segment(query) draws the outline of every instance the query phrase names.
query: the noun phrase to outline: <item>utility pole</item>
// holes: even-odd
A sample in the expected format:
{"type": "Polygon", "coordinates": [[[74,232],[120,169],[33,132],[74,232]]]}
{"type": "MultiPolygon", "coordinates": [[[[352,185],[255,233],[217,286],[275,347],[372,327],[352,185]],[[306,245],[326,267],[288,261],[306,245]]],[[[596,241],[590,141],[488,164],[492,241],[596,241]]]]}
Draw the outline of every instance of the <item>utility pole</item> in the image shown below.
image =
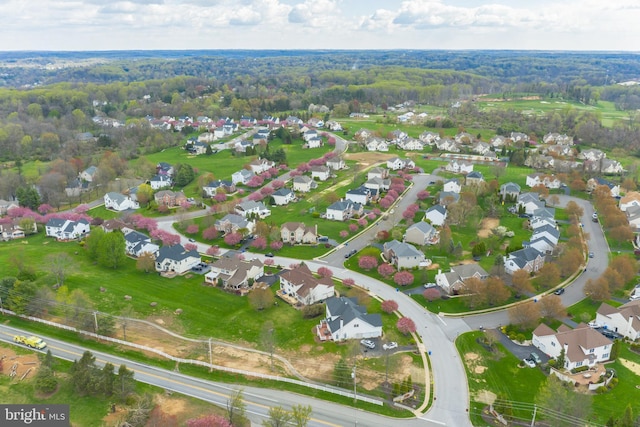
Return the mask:
{"type": "Polygon", "coordinates": [[[95,331],[96,334],[98,334],[98,324],[97,315],[97,311],[94,311],[93,313],[94,317],[95,331]]]}
{"type": "Polygon", "coordinates": [[[534,405],[533,417],[532,418],[531,425],[529,426],[534,427],[535,423],[535,419],[536,415],[537,407],[538,406],[534,405]]]}
{"type": "Polygon", "coordinates": [[[3,315],[4,313],[4,309],[2,301],[2,297],[0,297],[0,309],[2,312],[3,315]]]}

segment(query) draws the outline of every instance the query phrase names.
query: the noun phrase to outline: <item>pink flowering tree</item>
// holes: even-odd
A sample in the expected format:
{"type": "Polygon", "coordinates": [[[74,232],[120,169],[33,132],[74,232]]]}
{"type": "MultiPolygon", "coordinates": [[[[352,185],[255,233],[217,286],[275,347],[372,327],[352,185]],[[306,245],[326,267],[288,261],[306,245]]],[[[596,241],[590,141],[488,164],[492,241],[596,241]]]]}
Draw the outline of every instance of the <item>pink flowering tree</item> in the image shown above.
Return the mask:
{"type": "Polygon", "coordinates": [[[376,215],[374,212],[370,212],[367,214],[367,218],[372,221],[376,219],[377,216],[376,215]]]}
{"type": "Polygon", "coordinates": [[[280,171],[279,170],[277,167],[272,167],[267,171],[269,172],[271,177],[273,178],[277,177],[280,171]]]}
{"type": "Polygon", "coordinates": [[[246,198],[251,201],[256,201],[256,202],[261,200],[264,199],[264,195],[263,195],[259,192],[257,191],[251,194],[246,198]]]}
{"type": "Polygon", "coordinates": [[[275,251],[279,251],[283,246],[283,242],[281,241],[274,241],[270,244],[270,248],[275,251]]]}
{"type": "MultiPolygon", "coordinates": [[[[7,211],[7,215],[12,218],[34,217],[38,215],[30,209],[25,207],[13,207],[7,211]]],[[[58,216],[62,218],[63,217],[59,215],[55,215],[55,217],[59,217],[58,216]]]]}
{"type": "Polygon", "coordinates": [[[227,233],[224,237],[224,241],[227,245],[232,246],[234,246],[240,243],[243,237],[241,233],[235,232],[231,232],[233,233],[227,233]]]}
{"type": "Polygon", "coordinates": [[[74,210],[75,213],[82,214],[86,213],[89,209],[89,205],[87,204],[79,204],[74,210]]]}
{"type": "Polygon", "coordinates": [[[430,302],[441,297],[440,291],[437,288],[433,287],[431,288],[425,289],[422,294],[425,299],[430,302]]]}
{"type": "Polygon", "coordinates": [[[388,263],[384,263],[379,266],[377,270],[380,275],[384,278],[388,278],[396,272],[394,271],[396,271],[394,266],[388,263]]]}
{"type": "Polygon", "coordinates": [[[348,287],[351,287],[355,285],[355,280],[352,278],[347,278],[343,280],[342,284],[348,287]]]}
{"type": "Polygon", "coordinates": [[[349,234],[348,231],[345,230],[341,230],[339,234],[341,238],[345,238],[348,237],[349,234]]]}
{"type": "Polygon", "coordinates": [[[396,325],[399,331],[405,335],[416,332],[416,327],[415,322],[411,319],[407,317],[402,317],[397,321],[396,325]]]}
{"type": "Polygon", "coordinates": [[[390,314],[398,310],[398,303],[394,300],[384,300],[381,304],[381,309],[386,313],[390,314]]]}
{"type": "Polygon", "coordinates": [[[375,208],[371,211],[377,216],[379,216],[381,214],[381,210],[379,208],[375,208]]]}
{"type": "Polygon", "coordinates": [[[393,280],[397,285],[402,286],[406,286],[411,284],[414,282],[414,278],[413,274],[407,271],[400,271],[396,273],[395,273],[393,277],[393,280]]]}
{"type": "Polygon", "coordinates": [[[411,220],[414,218],[415,214],[415,212],[409,209],[407,209],[403,212],[402,217],[406,220],[411,220]]]}
{"type": "Polygon", "coordinates": [[[245,190],[243,189],[239,189],[238,188],[237,193],[241,198],[245,193],[245,190]]]}
{"type": "Polygon", "coordinates": [[[356,232],[358,229],[358,225],[354,223],[350,223],[348,227],[350,232],[356,232]]]}
{"type": "Polygon", "coordinates": [[[219,203],[224,202],[227,200],[227,195],[223,192],[217,192],[213,198],[215,201],[219,203]]]}
{"type": "Polygon", "coordinates": [[[304,173],[310,171],[310,167],[309,164],[305,163],[302,163],[298,165],[296,169],[299,172],[304,173]]]}
{"type": "Polygon", "coordinates": [[[300,265],[300,263],[294,263],[290,264],[288,268],[291,270],[293,270],[297,269],[300,265]]]}
{"type": "Polygon", "coordinates": [[[193,251],[197,250],[197,245],[193,243],[188,243],[184,245],[184,249],[188,251],[193,251]]]}
{"type": "Polygon", "coordinates": [[[186,234],[195,234],[199,232],[199,226],[196,224],[191,224],[187,226],[186,231],[185,229],[186,234]]]}
{"type": "Polygon", "coordinates": [[[210,414],[201,417],[189,419],[185,422],[187,427],[233,427],[231,423],[223,416],[219,415],[210,414]]]}
{"type": "Polygon", "coordinates": [[[358,259],[358,266],[363,269],[368,271],[377,267],[378,265],[378,260],[373,256],[360,256],[358,259]]]}
{"type": "Polygon", "coordinates": [[[264,265],[268,266],[272,266],[276,263],[275,262],[273,258],[266,258],[264,261],[264,265]]]}
{"type": "MultiPolygon", "coordinates": [[[[393,184],[392,186],[391,184],[389,191],[393,191],[397,193],[397,194],[401,194],[405,189],[406,188],[404,184],[393,184]]],[[[397,199],[397,196],[396,197],[397,199]]]]}
{"type": "Polygon", "coordinates": [[[292,177],[292,178],[297,176],[301,176],[302,174],[302,172],[295,170],[294,170],[289,173],[290,177],[292,177]]]}
{"type": "Polygon", "coordinates": [[[259,250],[263,250],[266,249],[267,245],[267,240],[264,236],[260,236],[256,238],[251,242],[251,246],[259,250]]]}
{"type": "Polygon", "coordinates": [[[157,229],[158,227],[157,221],[152,218],[142,217],[136,222],[136,227],[140,229],[144,229],[150,232],[157,229]]]}
{"type": "Polygon", "coordinates": [[[366,218],[364,217],[359,219],[358,220],[357,222],[359,226],[363,228],[367,226],[368,224],[368,222],[366,218]]]}
{"type": "Polygon", "coordinates": [[[38,207],[38,211],[41,215],[45,215],[53,211],[53,207],[51,205],[47,204],[42,204],[38,207]]]}
{"type": "Polygon", "coordinates": [[[330,269],[326,267],[321,267],[317,270],[317,274],[319,275],[323,278],[331,278],[333,275],[333,271],[330,269]]]}
{"type": "Polygon", "coordinates": [[[260,193],[266,197],[271,196],[274,192],[275,190],[271,187],[264,187],[260,189],[260,193]]]}
{"type": "Polygon", "coordinates": [[[281,188],[284,187],[285,183],[284,181],[275,179],[277,180],[272,181],[271,186],[276,190],[281,188]]]}
{"type": "Polygon", "coordinates": [[[418,191],[417,196],[418,200],[424,200],[430,197],[430,192],[426,190],[423,190],[419,192],[418,191]]]}
{"type": "Polygon", "coordinates": [[[207,249],[206,254],[210,256],[215,256],[219,255],[220,251],[220,248],[216,245],[212,246],[211,246],[207,249]]]}
{"type": "Polygon", "coordinates": [[[254,188],[262,186],[264,182],[264,178],[258,175],[254,175],[254,176],[250,178],[246,185],[251,188],[254,188]]]}
{"type": "Polygon", "coordinates": [[[327,139],[327,144],[332,147],[335,146],[336,142],[336,141],[335,137],[332,136],[327,139]]]}
{"type": "Polygon", "coordinates": [[[398,198],[399,194],[396,190],[392,189],[390,189],[385,197],[388,197],[395,201],[398,198]]]}
{"type": "Polygon", "coordinates": [[[206,240],[212,240],[217,238],[219,233],[217,229],[215,227],[211,226],[203,230],[202,237],[206,240]]]}
{"type": "Polygon", "coordinates": [[[381,199],[380,198],[379,204],[383,209],[387,209],[392,205],[394,200],[391,198],[386,196],[381,199]]]}

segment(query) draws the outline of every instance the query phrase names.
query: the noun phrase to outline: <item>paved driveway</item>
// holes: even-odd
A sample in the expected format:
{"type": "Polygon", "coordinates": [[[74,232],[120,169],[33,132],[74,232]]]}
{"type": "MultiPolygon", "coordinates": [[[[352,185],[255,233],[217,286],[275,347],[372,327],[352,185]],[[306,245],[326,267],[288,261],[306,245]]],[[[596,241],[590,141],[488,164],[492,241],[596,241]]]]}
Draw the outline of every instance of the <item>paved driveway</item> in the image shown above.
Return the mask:
{"type": "Polygon", "coordinates": [[[494,329],[490,330],[487,330],[486,333],[493,333],[499,340],[501,344],[518,359],[521,360],[529,356],[531,352],[536,352],[540,357],[543,363],[548,363],[549,357],[544,354],[539,350],[532,345],[520,345],[512,341],[504,334],[498,329],[494,329]]]}

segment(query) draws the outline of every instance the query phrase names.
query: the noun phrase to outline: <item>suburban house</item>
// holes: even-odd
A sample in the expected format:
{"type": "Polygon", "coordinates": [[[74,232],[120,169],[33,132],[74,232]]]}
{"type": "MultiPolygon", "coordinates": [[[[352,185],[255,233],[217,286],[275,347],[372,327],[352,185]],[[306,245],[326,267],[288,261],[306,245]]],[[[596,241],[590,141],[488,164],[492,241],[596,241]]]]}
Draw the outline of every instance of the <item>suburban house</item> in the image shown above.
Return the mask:
{"type": "Polygon", "coordinates": [[[23,221],[20,219],[15,218],[7,222],[0,223],[0,238],[5,241],[26,237],[27,234],[33,234],[37,233],[37,225],[35,221],[31,221],[30,226],[27,221],[23,221]]]}
{"type": "Polygon", "coordinates": [[[620,196],[620,185],[607,180],[600,177],[595,177],[597,178],[592,178],[587,181],[586,188],[586,192],[591,192],[595,190],[599,186],[604,186],[608,187],[610,192],[611,196],[616,198],[620,196]]]}
{"type": "Polygon", "coordinates": [[[404,236],[404,241],[422,246],[425,245],[433,245],[439,243],[439,232],[430,224],[426,222],[420,221],[413,224],[409,227],[407,229],[404,236]]]}
{"type": "Polygon", "coordinates": [[[467,132],[460,132],[454,136],[454,140],[458,143],[467,145],[472,144],[475,140],[474,136],[467,132]]]}
{"type": "Polygon", "coordinates": [[[427,209],[425,213],[424,220],[429,222],[435,226],[441,226],[445,223],[447,216],[447,210],[445,206],[439,204],[431,207],[427,209]]]}
{"type": "Polygon", "coordinates": [[[246,169],[242,169],[232,174],[232,180],[233,184],[246,184],[255,174],[251,171],[246,169]]]}
{"type": "MultiPolygon", "coordinates": [[[[78,178],[77,178],[67,183],[65,187],[65,194],[69,197],[78,197],[80,194],[89,190],[89,183],[78,178]]],[[[2,215],[2,209],[0,206],[0,215],[2,215]]]]}
{"type": "Polygon", "coordinates": [[[307,266],[303,263],[292,269],[286,270],[280,274],[280,288],[281,292],[293,298],[301,305],[310,305],[324,301],[329,298],[334,296],[335,293],[333,280],[327,277],[323,278],[316,278],[307,266]]]}
{"type": "Polygon", "coordinates": [[[516,200],[519,195],[521,191],[521,187],[517,184],[512,182],[508,182],[500,186],[499,192],[503,199],[504,200],[516,200]]]}
{"type": "Polygon", "coordinates": [[[555,248],[556,244],[555,244],[545,236],[539,236],[533,237],[533,235],[529,241],[523,241],[523,248],[532,248],[543,254],[547,253],[551,253],[555,248]]]}
{"type": "Polygon", "coordinates": [[[518,197],[517,205],[518,209],[524,209],[524,212],[531,215],[538,209],[545,207],[545,202],[540,200],[538,193],[521,193],[518,197]]]}
{"type": "Polygon", "coordinates": [[[640,231],[640,207],[632,206],[625,211],[629,225],[633,229],[634,233],[640,231]]]}
{"type": "Polygon", "coordinates": [[[170,187],[172,184],[171,178],[169,176],[165,175],[156,174],[155,176],[150,179],[149,184],[153,190],[157,191],[163,188],[170,187]]]}
{"type": "Polygon", "coordinates": [[[374,178],[370,178],[363,184],[367,189],[375,190],[378,194],[383,191],[388,191],[391,183],[391,179],[374,178]]]}
{"type": "Polygon", "coordinates": [[[449,172],[456,173],[467,174],[473,171],[474,165],[471,163],[457,160],[453,160],[445,166],[445,170],[449,172]]]}
{"type": "Polygon", "coordinates": [[[295,244],[316,244],[318,236],[317,229],[317,223],[311,226],[307,226],[303,223],[299,222],[286,222],[281,225],[281,238],[284,243],[295,244]]]}
{"type": "Polygon", "coordinates": [[[533,232],[531,238],[532,241],[542,237],[544,237],[554,244],[554,246],[558,244],[558,242],[560,235],[560,231],[554,226],[548,225],[536,228],[533,232]]]}
{"type": "Polygon", "coordinates": [[[334,157],[332,158],[327,160],[326,165],[329,167],[333,170],[341,170],[346,168],[346,165],[343,158],[339,157],[334,157]]]}
{"type": "Polygon", "coordinates": [[[366,307],[357,304],[357,298],[337,297],[331,297],[326,300],[326,318],[322,320],[316,329],[318,337],[321,341],[342,341],[352,339],[376,338],[382,336],[382,322],[381,315],[377,313],[368,315],[366,307]]]}
{"type": "Polygon", "coordinates": [[[531,188],[540,185],[550,189],[559,189],[562,184],[560,180],[553,175],[549,175],[540,173],[536,173],[526,176],[526,185],[531,188]]]}
{"type": "Polygon", "coordinates": [[[293,190],[301,192],[309,192],[313,189],[317,188],[317,184],[311,177],[307,176],[297,176],[293,178],[293,190]]]}
{"type": "Polygon", "coordinates": [[[105,232],[110,232],[118,230],[125,234],[132,230],[129,225],[122,221],[118,219],[110,219],[103,222],[100,226],[105,232]]]}
{"type": "Polygon", "coordinates": [[[310,142],[308,141],[314,138],[318,138],[318,132],[314,129],[308,129],[302,136],[305,142],[310,142]]]}
{"type": "Polygon", "coordinates": [[[173,166],[166,162],[159,162],[156,166],[156,173],[160,175],[164,175],[169,177],[173,177],[174,170],[173,166]]]}
{"type": "Polygon", "coordinates": [[[398,157],[397,157],[387,160],[387,168],[391,170],[399,170],[409,168],[413,168],[415,167],[415,163],[410,159],[402,159],[398,157]]]}
{"type": "Polygon", "coordinates": [[[351,200],[342,200],[334,203],[327,207],[325,215],[326,219],[341,221],[344,221],[353,217],[362,215],[363,211],[363,207],[361,204],[352,202],[351,200]]]}
{"type": "Polygon", "coordinates": [[[456,294],[461,292],[464,288],[465,281],[474,278],[481,280],[488,279],[489,275],[480,265],[475,263],[473,264],[463,264],[451,267],[451,271],[444,273],[439,269],[435,277],[436,284],[448,294],[456,294]]]}
{"type": "MultiPolygon", "coordinates": [[[[532,219],[542,218],[547,219],[554,219],[555,217],[555,208],[549,207],[542,207],[537,209],[533,212],[533,216],[532,219]]],[[[555,224],[555,219],[553,225],[555,229],[555,224]]]]}
{"type": "Polygon", "coordinates": [[[624,212],[631,207],[640,207],[640,192],[634,191],[630,191],[621,198],[619,202],[619,206],[620,210],[624,212]]]}
{"type": "Polygon", "coordinates": [[[615,307],[603,302],[597,311],[595,320],[596,324],[606,327],[606,329],[617,333],[632,341],[640,339],[640,300],[634,300],[622,305],[623,306],[615,307]]]}
{"type": "Polygon", "coordinates": [[[249,163],[250,170],[256,175],[264,172],[267,171],[272,168],[275,167],[275,162],[265,159],[256,159],[249,163]]]}
{"type": "Polygon", "coordinates": [[[79,173],[79,179],[86,182],[93,182],[94,179],[98,170],[96,166],[89,166],[88,168],[83,171],[79,173]]]}
{"type": "Polygon", "coordinates": [[[236,212],[246,218],[248,217],[250,218],[256,216],[262,219],[270,215],[271,215],[271,211],[265,206],[263,202],[258,202],[249,200],[236,205],[235,210],[236,212]]]}
{"type": "Polygon", "coordinates": [[[367,178],[368,179],[377,178],[384,179],[388,178],[389,174],[389,169],[384,168],[380,167],[374,167],[368,171],[367,178]]]}
{"type": "Polygon", "coordinates": [[[235,192],[236,190],[235,184],[229,180],[217,180],[209,182],[206,186],[202,187],[204,192],[207,197],[213,197],[219,192],[217,191],[222,191],[227,194],[235,192]]]}
{"type": "Polygon", "coordinates": [[[365,144],[368,151],[374,151],[387,152],[389,149],[389,144],[383,139],[379,137],[372,137],[368,139],[367,139],[365,144]]]}
{"type": "Polygon", "coordinates": [[[418,138],[429,145],[433,145],[436,141],[440,140],[440,135],[437,133],[429,131],[424,131],[424,132],[420,134],[418,138]]]}
{"type": "Polygon", "coordinates": [[[254,227],[254,222],[249,221],[240,215],[234,214],[226,214],[223,218],[218,220],[214,223],[214,227],[219,231],[224,233],[228,233],[237,232],[240,230],[246,230],[250,233],[254,227]]]}
{"type": "Polygon", "coordinates": [[[159,249],[156,259],[156,271],[161,272],[180,274],[186,273],[188,271],[193,267],[201,263],[201,258],[199,254],[196,250],[187,251],[181,244],[170,246],[164,246],[159,249]]]}
{"type": "Polygon", "coordinates": [[[470,186],[475,185],[479,185],[485,182],[484,178],[482,173],[478,171],[473,171],[469,173],[465,176],[466,185],[470,186]]]}
{"type": "Polygon", "coordinates": [[[373,190],[363,185],[357,188],[348,190],[345,195],[345,200],[349,200],[355,203],[363,205],[367,205],[372,199],[377,198],[378,190],[373,190]]]}
{"type": "Polygon", "coordinates": [[[246,153],[248,149],[253,148],[254,144],[253,145],[253,141],[246,140],[243,140],[236,142],[234,148],[236,152],[241,153],[246,153]]]}
{"type": "Polygon", "coordinates": [[[556,223],[555,219],[547,217],[537,216],[535,216],[529,220],[529,227],[534,230],[541,227],[547,226],[556,227],[556,223]]]}
{"type": "Polygon", "coordinates": [[[610,159],[602,159],[600,162],[600,172],[604,174],[620,174],[624,172],[624,169],[620,162],[610,159]]]}
{"type": "Polygon", "coordinates": [[[281,206],[282,205],[286,205],[291,202],[295,200],[295,193],[291,190],[287,188],[281,188],[276,190],[272,195],[275,205],[281,206]]]}
{"type": "Polygon", "coordinates": [[[259,259],[253,259],[248,261],[242,260],[236,257],[227,258],[223,257],[210,264],[211,270],[204,275],[205,282],[215,286],[220,282],[221,286],[225,289],[236,291],[248,290],[251,283],[264,275],[264,265],[259,259]]]}
{"type": "Polygon", "coordinates": [[[329,178],[331,174],[331,170],[328,166],[322,165],[318,166],[312,166],[311,169],[311,176],[312,178],[316,178],[321,181],[325,181],[329,178]]]}
{"type": "Polygon", "coordinates": [[[320,137],[316,137],[308,140],[303,146],[303,148],[318,148],[322,146],[323,142],[321,138],[320,137]]]}
{"type": "Polygon", "coordinates": [[[592,367],[597,363],[609,360],[612,346],[612,341],[593,329],[584,324],[578,325],[574,330],[565,325],[561,325],[557,332],[553,330],[545,324],[541,324],[533,331],[532,340],[532,344],[542,352],[552,358],[558,358],[564,349],[564,368],[569,370],[585,366],[592,367]]]}
{"type": "Polygon", "coordinates": [[[425,254],[413,246],[413,245],[395,240],[383,243],[383,251],[384,257],[390,264],[395,265],[398,270],[405,268],[410,269],[414,267],[419,267],[421,263],[425,262],[426,260],[425,254]]]}
{"type": "Polygon", "coordinates": [[[0,216],[3,216],[7,214],[10,209],[19,207],[19,203],[16,201],[8,201],[1,199],[0,200],[0,216]]]}
{"type": "Polygon", "coordinates": [[[512,139],[501,135],[497,135],[493,137],[492,137],[489,142],[490,142],[491,146],[495,148],[500,148],[508,144],[512,139]]]}
{"type": "Polygon", "coordinates": [[[201,141],[197,138],[191,138],[185,146],[185,150],[194,155],[199,155],[206,154],[208,147],[209,149],[209,145],[203,141],[201,141]]]}
{"type": "Polygon", "coordinates": [[[458,153],[461,151],[459,143],[454,140],[447,138],[442,138],[444,139],[436,140],[434,143],[437,149],[441,151],[445,151],[454,153],[458,153]]]}
{"type": "Polygon", "coordinates": [[[606,158],[606,153],[598,149],[585,149],[587,150],[582,150],[578,156],[577,155],[578,159],[581,159],[586,161],[597,162],[601,160],[602,159],[606,158]]]}
{"type": "Polygon", "coordinates": [[[457,178],[446,180],[443,186],[443,191],[445,192],[460,193],[462,188],[461,184],[457,178]]]}
{"type": "Polygon", "coordinates": [[[104,195],[104,202],[105,208],[120,212],[131,209],[139,209],[139,204],[137,200],[134,195],[126,195],[116,192],[109,192],[104,195]]]}
{"type": "Polygon", "coordinates": [[[491,147],[488,143],[481,141],[477,141],[473,146],[471,150],[476,153],[483,156],[491,152],[491,147]]]}
{"type": "Polygon", "coordinates": [[[80,238],[90,232],[90,225],[88,221],[83,219],[76,221],[54,218],[51,218],[45,225],[45,235],[49,237],[54,237],[58,240],[62,241],[75,240],[80,238]]]}
{"type": "Polygon", "coordinates": [[[544,144],[548,144],[569,145],[573,145],[573,137],[567,136],[566,134],[552,133],[547,133],[543,138],[544,144]]]}
{"type": "Polygon", "coordinates": [[[170,207],[175,207],[180,206],[187,203],[187,199],[182,191],[175,192],[170,190],[161,190],[154,194],[154,198],[156,202],[159,206],[164,205],[170,207]]]}
{"type": "Polygon", "coordinates": [[[439,204],[446,207],[447,205],[458,202],[460,199],[460,194],[458,193],[452,192],[442,191],[439,193],[438,202],[439,204]]]}
{"type": "Polygon", "coordinates": [[[528,247],[509,253],[509,255],[504,257],[504,262],[505,272],[511,275],[517,271],[523,269],[530,273],[535,273],[544,265],[545,259],[543,253],[531,247],[528,247]]]}
{"type": "Polygon", "coordinates": [[[422,151],[425,144],[421,141],[417,139],[408,137],[396,143],[399,149],[410,151],[422,151]]]}
{"type": "Polygon", "coordinates": [[[128,255],[136,258],[140,256],[144,253],[149,253],[156,257],[160,248],[158,245],[154,244],[149,236],[134,230],[130,230],[124,234],[125,244],[125,251],[128,255]]]}

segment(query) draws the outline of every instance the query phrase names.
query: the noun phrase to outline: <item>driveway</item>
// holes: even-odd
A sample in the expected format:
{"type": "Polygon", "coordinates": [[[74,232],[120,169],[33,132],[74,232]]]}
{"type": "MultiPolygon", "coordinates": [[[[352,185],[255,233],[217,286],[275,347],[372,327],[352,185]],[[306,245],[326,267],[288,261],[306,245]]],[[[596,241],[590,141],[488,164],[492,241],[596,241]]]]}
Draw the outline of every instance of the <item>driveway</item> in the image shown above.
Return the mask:
{"type": "Polygon", "coordinates": [[[531,344],[523,345],[518,344],[509,339],[509,338],[498,329],[485,330],[487,331],[484,333],[492,333],[507,350],[514,355],[517,359],[521,360],[525,358],[529,357],[531,352],[536,352],[540,357],[543,364],[549,361],[549,357],[537,349],[531,344]]]}

